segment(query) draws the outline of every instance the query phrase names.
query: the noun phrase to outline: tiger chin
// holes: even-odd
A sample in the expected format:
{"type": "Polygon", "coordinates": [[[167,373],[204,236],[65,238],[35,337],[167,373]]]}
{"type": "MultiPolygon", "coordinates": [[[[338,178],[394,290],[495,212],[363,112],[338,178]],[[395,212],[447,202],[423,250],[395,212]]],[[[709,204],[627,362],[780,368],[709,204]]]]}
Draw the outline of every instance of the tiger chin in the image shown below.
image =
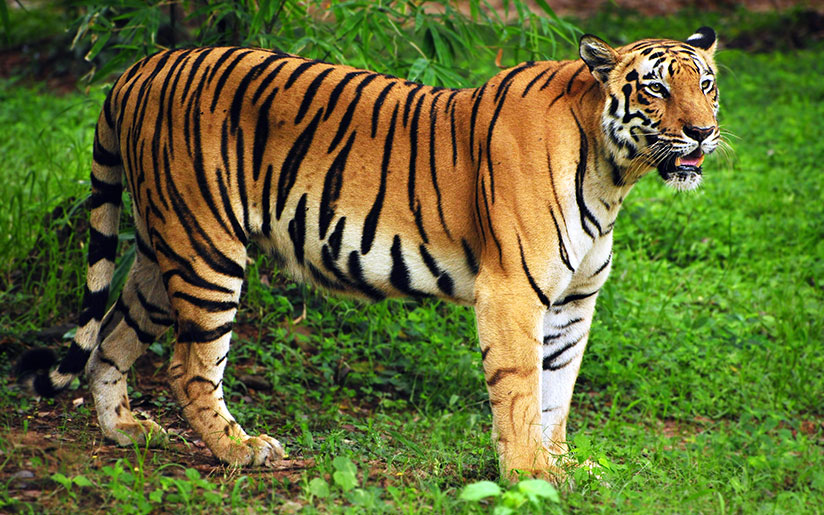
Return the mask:
{"type": "Polygon", "coordinates": [[[55,396],[85,369],[103,434],[123,445],[164,435],[159,424],[132,415],[125,380],[134,360],[169,327],[175,327],[174,351],[168,370],[170,384],[187,420],[219,460],[236,465],[270,465],[284,457],[280,442],[267,435],[251,436],[237,423],[224,402],[222,383],[250,242],[257,242],[275,254],[293,274],[330,291],[376,301],[389,297],[435,297],[475,307],[484,375],[493,417],[493,436],[505,477],[523,473],[559,480],[563,477],[567,417],[598,294],[611,268],[613,227],[621,205],[635,182],[653,169],[674,189],[691,190],[701,183],[703,159],[719,145],[714,32],[705,26],[682,42],[649,38],[617,49],[590,34],[581,37],[579,61],[526,62],[501,72],[477,89],[435,88],[384,75],[266,50],[242,48],[201,48],[160,52],[133,65],[116,81],[103,105],[95,132],[91,173],[91,222],[86,289],[75,339],[58,365],[48,352],[34,351],[20,360],[20,379],[41,396],[55,396]],[[105,309],[113,274],[124,183],[131,194],[137,256],[114,307],[105,309]]]}

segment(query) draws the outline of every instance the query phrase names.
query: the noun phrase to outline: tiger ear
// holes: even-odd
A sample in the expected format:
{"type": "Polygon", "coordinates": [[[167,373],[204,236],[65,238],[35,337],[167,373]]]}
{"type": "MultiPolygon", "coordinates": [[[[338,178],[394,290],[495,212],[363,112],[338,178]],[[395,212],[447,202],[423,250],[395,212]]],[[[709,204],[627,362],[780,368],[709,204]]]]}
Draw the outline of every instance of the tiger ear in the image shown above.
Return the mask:
{"type": "Polygon", "coordinates": [[[715,31],[712,28],[704,26],[696,30],[696,32],[687,38],[685,42],[690,45],[706,51],[712,56],[715,52],[717,40],[715,31]]]}
{"type": "Polygon", "coordinates": [[[603,41],[595,36],[590,34],[586,34],[581,37],[579,45],[579,54],[581,58],[585,63],[594,77],[601,83],[606,83],[610,73],[617,63],[619,57],[616,51],[603,41]]]}

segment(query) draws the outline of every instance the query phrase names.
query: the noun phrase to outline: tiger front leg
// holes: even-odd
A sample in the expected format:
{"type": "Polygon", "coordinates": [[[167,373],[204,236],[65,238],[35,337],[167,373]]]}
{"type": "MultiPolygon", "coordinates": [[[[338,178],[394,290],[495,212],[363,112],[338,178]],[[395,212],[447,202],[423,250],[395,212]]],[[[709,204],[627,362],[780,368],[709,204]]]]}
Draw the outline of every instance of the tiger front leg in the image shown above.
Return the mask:
{"type": "Polygon", "coordinates": [[[566,302],[561,298],[561,303],[550,308],[543,317],[543,331],[541,361],[541,422],[544,444],[553,454],[561,456],[568,454],[566,439],[566,428],[574,386],[587,342],[595,304],[595,295],[584,298],[569,297],[566,302]]]}
{"type": "Polygon", "coordinates": [[[517,479],[519,472],[556,481],[562,477],[563,470],[556,467],[552,449],[546,447],[541,422],[541,402],[542,318],[545,308],[540,303],[532,301],[533,295],[516,287],[499,283],[494,288],[476,287],[476,315],[485,376],[493,418],[493,439],[496,443],[502,472],[508,479],[517,479]]]}

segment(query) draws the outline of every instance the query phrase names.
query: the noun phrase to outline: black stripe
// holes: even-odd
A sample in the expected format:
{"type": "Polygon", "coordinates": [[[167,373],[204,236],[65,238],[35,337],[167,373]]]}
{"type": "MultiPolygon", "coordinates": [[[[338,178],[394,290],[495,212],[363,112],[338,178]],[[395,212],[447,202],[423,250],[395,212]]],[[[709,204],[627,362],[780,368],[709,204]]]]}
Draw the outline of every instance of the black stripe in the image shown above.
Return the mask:
{"type": "MultiPolygon", "coordinates": [[[[214,392],[219,387],[222,382],[222,379],[216,383],[202,376],[197,375],[188,379],[184,387],[185,392],[187,397],[191,397],[188,391],[193,383],[204,383],[208,384],[212,387],[214,392]]],[[[238,424],[233,421],[232,424],[238,424]]],[[[227,424],[226,428],[230,427],[227,424]]]]}
{"type": "MultiPolygon", "coordinates": [[[[169,91],[169,98],[166,104],[166,121],[167,127],[174,127],[176,122],[173,117],[175,104],[175,96],[180,90],[178,86],[181,77],[186,70],[189,69],[189,62],[192,54],[197,49],[190,49],[185,51],[180,55],[184,58],[177,70],[169,91]]],[[[168,141],[170,155],[174,158],[174,135],[170,133],[168,141]]]]}
{"type": "Polygon", "coordinates": [[[349,153],[353,145],[357,132],[353,131],[350,135],[346,143],[331,165],[325,176],[324,183],[319,208],[319,238],[323,240],[334,216],[338,199],[339,199],[343,181],[343,173],[345,169],[349,153]]]}
{"type": "MultiPolygon", "coordinates": [[[[211,213],[220,226],[227,235],[233,235],[234,231],[229,227],[219,211],[217,203],[210,190],[211,178],[205,169],[202,148],[201,137],[198,131],[194,139],[194,154],[193,165],[195,178],[200,192],[205,204],[207,205],[211,213]]],[[[171,166],[167,147],[164,146],[163,155],[165,169],[169,170],[171,166]]],[[[172,200],[173,206],[175,203],[173,197],[172,200]]]]}
{"type": "MultiPolygon", "coordinates": [[[[229,77],[234,69],[245,56],[251,53],[251,51],[247,51],[237,56],[230,64],[226,66],[218,80],[213,92],[211,107],[211,112],[214,113],[222,90],[229,78],[229,77]]],[[[213,76],[217,70],[218,65],[216,65],[212,72],[213,76]]]]}
{"type": "Polygon", "coordinates": [[[477,260],[473,251],[466,239],[462,239],[462,245],[465,255],[467,265],[472,273],[473,275],[477,275],[479,271],[479,266],[477,260]]]}
{"type": "Polygon", "coordinates": [[[335,262],[337,258],[332,256],[332,251],[328,245],[324,244],[321,250],[322,263],[326,269],[330,271],[341,284],[346,285],[350,285],[352,284],[348,277],[339,269],[335,262]]]}
{"type": "Polygon", "coordinates": [[[419,199],[416,199],[416,203],[413,212],[414,220],[420,236],[423,242],[427,244],[429,243],[428,237],[424,227],[422,215],[422,207],[419,199]]]}
{"type": "Polygon", "coordinates": [[[430,174],[434,190],[436,194],[437,208],[442,227],[447,237],[452,241],[453,239],[445,220],[442,203],[442,197],[437,178],[436,155],[435,143],[436,141],[437,111],[437,104],[438,98],[436,95],[430,107],[430,124],[429,157],[430,174]]]}
{"type": "Polygon", "coordinates": [[[358,84],[354,98],[352,99],[339,123],[338,129],[334,137],[327,150],[327,153],[331,153],[337,146],[343,138],[350,124],[355,112],[358,103],[362,95],[363,89],[371,82],[380,76],[376,74],[371,74],[365,78],[358,84]]]}
{"type": "Polygon", "coordinates": [[[59,394],[61,390],[56,389],[50,378],[47,374],[41,374],[36,376],[33,382],[33,387],[36,393],[40,396],[48,398],[52,398],[59,394]]]}
{"type": "Polygon", "coordinates": [[[380,111],[383,104],[388,93],[398,82],[393,81],[388,84],[381,92],[378,96],[374,104],[373,109],[372,115],[371,134],[371,138],[375,139],[378,124],[380,111]]]}
{"type": "Polygon", "coordinates": [[[612,252],[611,252],[606,261],[593,273],[592,273],[590,277],[594,277],[599,274],[611,263],[612,257],[612,252]]]}
{"type": "Polygon", "coordinates": [[[411,287],[410,273],[403,257],[400,236],[396,234],[394,237],[392,246],[390,252],[392,260],[392,266],[390,274],[390,283],[398,290],[407,295],[414,297],[422,297],[430,295],[415,289],[411,287]]]}
{"type": "MultiPolygon", "coordinates": [[[[276,87],[261,105],[258,111],[258,117],[254,134],[252,153],[252,175],[254,181],[258,181],[262,165],[264,152],[269,145],[269,128],[271,124],[269,118],[269,113],[271,109],[272,103],[278,91],[276,87]]],[[[241,154],[237,159],[243,159],[241,154]]]]}
{"type": "MultiPolygon", "coordinates": [[[[124,305],[120,299],[118,301],[118,306],[117,310],[121,312],[123,319],[122,319],[134,332],[140,342],[145,345],[152,344],[155,340],[155,335],[152,334],[142,329],[137,322],[130,315],[128,307],[124,305]]],[[[119,370],[119,367],[114,367],[119,370]]]]}
{"type": "Polygon", "coordinates": [[[105,259],[113,262],[115,261],[118,242],[118,235],[112,235],[108,236],[103,234],[93,227],[89,227],[90,236],[89,240],[88,261],[88,267],[92,266],[102,259],[105,259]]]}
{"type": "Polygon", "coordinates": [[[288,78],[284,86],[284,90],[288,90],[302,74],[310,68],[314,66],[319,63],[316,61],[309,61],[301,64],[294,69],[288,78]]]}
{"type": "Polygon", "coordinates": [[[162,138],[159,137],[162,133],[164,118],[163,114],[165,110],[167,115],[166,120],[169,137],[163,141],[164,146],[168,145],[171,153],[171,146],[174,139],[171,129],[173,127],[172,110],[175,92],[174,85],[171,89],[169,84],[176,84],[185,66],[185,62],[188,58],[189,51],[178,53],[177,57],[171,65],[163,79],[157,109],[154,132],[155,137],[152,141],[152,156],[159,156],[159,148],[162,138]]]}
{"type": "Polygon", "coordinates": [[[344,283],[333,280],[328,277],[311,263],[306,263],[312,277],[313,282],[319,286],[328,290],[335,291],[343,291],[347,290],[347,286],[344,283]]]}
{"type": "Polygon", "coordinates": [[[327,75],[332,72],[334,68],[329,67],[318,74],[305,91],[302,101],[294,122],[295,125],[299,124],[303,119],[309,108],[322,82],[327,75]]]}
{"type": "Polygon", "coordinates": [[[469,134],[470,138],[469,143],[470,154],[474,151],[474,139],[475,125],[480,104],[483,98],[486,87],[486,84],[479,89],[474,91],[473,95],[477,94],[477,95],[472,106],[470,119],[469,134]]]}
{"type": "Polygon", "coordinates": [[[531,61],[528,61],[513,69],[502,79],[498,85],[498,88],[494,97],[496,103],[499,99],[499,95],[505,95],[504,90],[509,88],[510,84],[509,84],[515,77],[517,75],[526,69],[533,67],[535,63],[531,61]]]}
{"type": "Polygon", "coordinates": [[[537,81],[550,71],[549,67],[540,73],[529,82],[526,87],[522,93],[522,98],[526,96],[531,88],[532,88],[537,81]]]}
{"type": "Polygon", "coordinates": [[[601,235],[603,234],[600,225],[587,206],[584,197],[583,187],[584,185],[584,177],[587,169],[588,147],[588,142],[587,137],[574,112],[570,108],[570,111],[575,121],[579,131],[580,148],[579,149],[579,158],[576,171],[576,202],[579,208],[581,225],[583,229],[590,237],[594,239],[594,235],[587,225],[586,220],[591,221],[601,235]]]}
{"type": "Polygon", "coordinates": [[[328,242],[331,248],[333,259],[337,260],[340,254],[341,247],[342,241],[342,236],[346,220],[346,216],[340,218],[336,224],[335,228],[332,233],[329,237],[328,242]]]}
{"type": "Polygon", "coordinates": [[[438,277],[441,273],[441,271],[437,264],[436,260],[434,258],[428,251],[424,245],[420,245],[419,250],[425,265],[429,270],[434,277],[438,277]]]}
{"type": "MultiPolygon", "coordinates": [[[[194,250],[204,263],[217,272],[234,278],[243,278],[244,270],[243,266],[222,253],[213,241],[212,236],[201,226],[199,217],[191,211],[174,182],[171,169],[167,159],[165,171],[166,183],[168,187],[170,200],[172,207],[182,226],[183,232],[194,250]],[[201,237],[196,237],[197,233],[201,237]]],[[[200,155],[200,135],[199,122],[196,118],[196,153],[200,155]]],[[[226,232],[230,233],[228,229],[224,226],[226,232]]]]}
{"type": "Polygon", "coordinates": [[[385,141],[382,163],[379,190],[374,203],[364,222],[361,245],[361,251],[364,255],[368,253],[373,243],[381,210],[383,205],[386,187],[386,181],[389,170],[389,166],[399,104],[396,104],[385,141]]]}
{"type": "Polygon", "coordinates": [[[501,98],[496,107],[488,129],[486,144],[486,151],[491,197],[492,204],[495,202],[495,188],[493,166],[491,154],[492,140],[494,128],[501,110],[506,100],[509,87],[508,85],[503,92],[500,89],[496,94],[495,98],[498,99],[498,94],[502,94],[501,98]]]}
{"type": "Polygon", "coordinates": [[[214,63],[214,67],[211,72],[208,76],[208,81],[211,82],[216,74],[219,67],[233,54],[243,49],[240,47],[230,47],[232,48],[214,49],[209,49],[208,52],[211,53],[215,53],[222,52],[218,60],[214,63]]]}
{"type": "MultiPolygon", "coordinates": [[[[212,49],[205,48],[207,49],[202,49],[202,51],[195,60],[188,68],[189,72],[182,91],[180,99],[180,104],[181,106],[185,104],[189,91],[200,68],[204,60],[213,53],[212,49]]],[[[205,79],[207,73],[208,73],[209,68],[208,65],[201,80],[205,79]]]]}
{"type": "Polygon", "coordinates": [[[262,195],[261,197],[263,200],[261,208],[262,213],[261,214],[262,219],[261,224],[261,233],[267,237],[271,236],[272,231],[271,222],[271,215],[272,217],[271,206],[269,200],[271,196],[272,178],[274,171],[273,165],[269,164],[265,173],[263,183],[262,195]]]}
{"type": "Polygon", "coordinates": [[[92,189],[92,194],[90,200],[90,209],[95,209],[104,204],[109,203],[119,207],[122,202],[122,192],[123,186],[122,182],[112,184],[100,181],[93,172],[90,176],[92,189]]]}
{"type": "MultiPolygon", "coordinates": [[[[257,103],[257,102],[262,95],[266,88],[276,79],[283,67],[291,61],[291,59],[285,60],[281,63],[271,72],[264,77],[261,81],[252,97],[251,102],[253,104],[257,103]]],[[[284,55],[279,57],[283,59],[284,55]]]]}
{"type": "Polygon", "coordinates": [[[558,365],[556,365],[544,359],[542,366],[543,370],[548,371],[556,371],[564,368],[570,364],[575,360],[577,356],[573,356],[573,357],[566,361],[558,365]]]}
{"type": "Polygon", "coordinates": [[[210,313],[223,312],[233,310],[238,307],[238,303],[230,301],[216,301],[202,298],[180,291],[175,291],[172,296],[185,301],[210,313]]]}
{"type": "Polygon", "coordinates": [[[308,125],[298,137],[286,156],[282,165],[278,181],[278,190],[276,202],[276,219],[279,220],[285,207],[288,196],[296,180],[301,163],[307,154],[311,145],[313,138],[325,108],[321,107],[308,125]]]}
{"type": "Polygon", "coordinates": [[[307,193],[304,193],[300,198],[297,205],[294,218],[289,222],[288,229],[289,236],[292,241],[297,262],[302,265],[304,258],[304,248],[306,228],[306,207],[307,193]]]}
{"type": "Polygon", "coordinates": [[[571,91],[572,86],[576,78],[583,70],[586,66],[585,63],[581,63],[580,67],[575,71],[567,83],[566,92],[568,95],[571,91]]]}
{"type": "Polygon", "coordinates": [[[139,302],[146,313],[166,316],[170,313],[165,309],[158,306],[150,302],[142,293],[136,286],[134,289],[139,302]]]}
{"type": "Polygon", "coordinates": [[[449,296],[452,296],[454,292],[454,282],[450,275],[445,271],[441,270],[433,256],[429,253],[424,245],[419,245],[419,251],[425,264],[433,276],[437,278],[436,284],[442,292],[449,296]]]}
{"type": "Polygon", "coordinates": [[[445,294],[449,296],[452,296],[454,292],[454,281],[448,273],[444,272],[438,278],[436,283],[439,289],[445,294]]]}
{"type": "Polygon", "coordinates": [[[153,263],[156,263],[157,261],[154,251],[149,244],[145,242],[138,232],[135,232],[135,239],[138,251],[142,254],[153,263]]]}
{"type": "Polygon", "coordinates": [[[118,151],[111,152],[105,149],[100,142],[98,136],[98,130],[96,127],[93,146],[93,159],[97,164],[108,167],[113,167],[122,165],[122,160],[118,151]]]}
{"type": "MultiPolygon", "coordinates": [[[[219,168],[215,170],[215,176],[218,184],[218,188],[225,217],[230,221],[233,231],[234,236],[246,246],[248,238],[243,228],[240,224],[235,215],[229,194],[228,183],[229,170],[225,171],[228,179],[224,181],[222,172],[219,168]]],[[[268,212],[268,205],[264,210],[264,217],[268,212]]],[[[224,129],[227,127],[224,121],[224,129]]]]}
{"type": "Polygon", "coordinates": [[[559,71],[563,66],[563,65],[556,68],[539,89],[539,91],[541,91],[548,87],[559,71]]]}
{"type": "Polygon", "coordinates": [[[323,118],[325,122],[331,115],[335,107],[344,88],[351,80],[360,75],[367,73],[366,71],[355,71],[347,74],[344,77],[336,86],[330,95],[327,102],[326,109],[326,113],[323,118]]]}
{"type": "Polygon", "coordinates": [[[370,298],[377,301],[382,300],[386,297],[384,294],[367,283],[363,275],[363,269],[360,260],[360,256],[357,251],[353,251],[349,254],[348,263],[348,270],[350,275],[353,280],[353,286],[370,298]]]}
{"type": "Polygon", "coordinates": [[[207,75],[209,71],[209,65],[204,70],[204,71],[198,84],[195,90],[190,97],[184,113],[184,123],[183,132],[188,154],[192,156],[191,141],[191,126],[193,118],[198,117],[199,115],[199,109],[196,109],[196,106],[200,105],[201,96],[206,83],[207,75]]]}
{"type": "Polygon", "coordinates": [[[452,149],[452,163],[454,168],[457,164],[457,152],[456,129],[456,122],[455,117],[456,103],[453,103],[450,113],[450,130],[452,149]]]}
{"type": "Polygon", "coordinates": [[[413,100],[416,94],[423,86],[422,84],[418,84],[408,92],[406,100],[404,107],[403,116],[403,126],[406,127],[408,122],[408,118],[413,100]]]}
{"type": "Polygon", "coordinates": [[[480,187],[482,192],[482,196],[486,213],[487,214],[486,218],[487,224],[489,228],[490,234],[498,250],[499,257],[499,261],[502,265],[502,248],[499,240],[497,237],[493,224],[484,182],[483,177],[481,180],[480,187]]]}
{"type": "Polygon", "coordinates": [[[167,285],[171,277],[177,275],[190,284],[197,287],[214,291],[226,293],[233,293],[234,290],[209,281],[197,275],[192,268],[191,263],[176,253],[171,248],[160,236],[153,228],[152,231],[152,240],[157,251],[176,263],[178,267],[168,271],[163,274],[163,280],[167,285]]]}
{"type": "MultiPolygon", "coordinates": [[[[241,205],[241,219],[238,221],[243,228],[244,234],[250,233],[249,222],[249,213],[247,193],[247,186],[245,178],[245,172],[244,155],[245,157],[244,132],[240,127],[237,132],[234,157],[236,157],[236,170],[235,185],[241,205]]],[[[224,163],[227,171],[227,181],[230,174],[228,147],[228,139],[227,144],[225,159],[224,163]]]]}
{"type": "Polygon", "coordinates": [[[112,112],[112,104],[115,87],[112,87],[107,94],[106,98],[103,104],[103,110],[104,118],[109,129],[114,129],[115,120],[114,120],[112,112]]]}
{"type": "MultiPolygon", "coordinates": [[[[418,133],[420,113],[422,108],[423,101],[425,97],[422,94],[419,98],[412,116],[411,124],[409,133],[410,137],[410,150],[408,180],[407,188],[409,209],[415,216],[417,221],[420,217],[420,203],[415,196],[416,168],[418,153],[418,133]]],[[[423,233],[423,223],[418,223],[419,230],[423,233]]]]}
{"type": "MultiPolygon", "coordinates": [[[[543,367],[546,371],[548,364],[552,364],[554,362],[564,353],[570,349],[576,346],[584,338],[582,336],[574,340],[565,344],[560,348],[556,350],[549,355],[544,357],[543,362],[543,367]]],[[[544,345],[548,345],[549,343],[545,337],[544,341],[544,345]]]]}
{"type": "Polygon", "coordinates": [[[520,238],[520,236],[517,236],[518,242],[523,269],[530,285],[543,305],[550,307],[552,303],[550,301],[544,293],[536,283],[531,274],[527,265],[523,249],[520,238]]]}
{"type": "Polygon", "coordinates": [[[556,229],[556,233],[558,240],[559,250],[559,254],[561,259],[564,264],[571,272],[575,272],[574,268],[569,261],[569,257],[558,222],[552,209],[550,207],[549,211],[556,229]]]}
{"type": "Polygon", "coordinates": [[[553,303],[552,304],[553,307],[563,306],[563,305],[590,297],[598,293],[598,289],[594,291],[589,293],[578,293],[569,295],[561,300],[553,303]]]}
{"type": "Polygon", "coordinates": [[[233,325],[233,321],[227,322],[213,329],[203,329],[198,322],[187,320],[178,320],[177,343],[206,343],[214,341],[222,337],[231,332],[233,325]]]}
{"type": "Polygon", "coordinates": [[[579,322],[583,321],[583,317],[576,317],[578,318],[574,318],[559,326],[558,325],[554,325],[552,326],[553,328],[558,330],[562,330],[566,329],[579,322]]]}
{"type": "Polygon", "coordinates": [[[82,372],[91,353],[91,349],[82,349],[76,342],[72,342],[69,350],[66,356],[62,359],[58,368],[58,372],[62,374],[70,374],[74,375],[79,374],[82,372]]]}

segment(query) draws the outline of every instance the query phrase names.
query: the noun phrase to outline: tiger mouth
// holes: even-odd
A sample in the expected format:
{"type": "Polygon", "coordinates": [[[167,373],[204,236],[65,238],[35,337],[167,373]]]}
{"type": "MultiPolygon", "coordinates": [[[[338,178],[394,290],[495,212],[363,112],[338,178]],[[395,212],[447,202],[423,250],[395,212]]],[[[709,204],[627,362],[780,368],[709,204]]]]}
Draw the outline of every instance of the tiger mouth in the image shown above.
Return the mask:
{"type": "Polygon", "coordinates": [[[704,160],[705,156],[699,148],[694,151],[685,155],[671,154],[663,159],[658,166],[658,173],[667,185],[678,190],[691,190],[697,188],[702,180],[702,170],[701,166],[704,160]]]}

